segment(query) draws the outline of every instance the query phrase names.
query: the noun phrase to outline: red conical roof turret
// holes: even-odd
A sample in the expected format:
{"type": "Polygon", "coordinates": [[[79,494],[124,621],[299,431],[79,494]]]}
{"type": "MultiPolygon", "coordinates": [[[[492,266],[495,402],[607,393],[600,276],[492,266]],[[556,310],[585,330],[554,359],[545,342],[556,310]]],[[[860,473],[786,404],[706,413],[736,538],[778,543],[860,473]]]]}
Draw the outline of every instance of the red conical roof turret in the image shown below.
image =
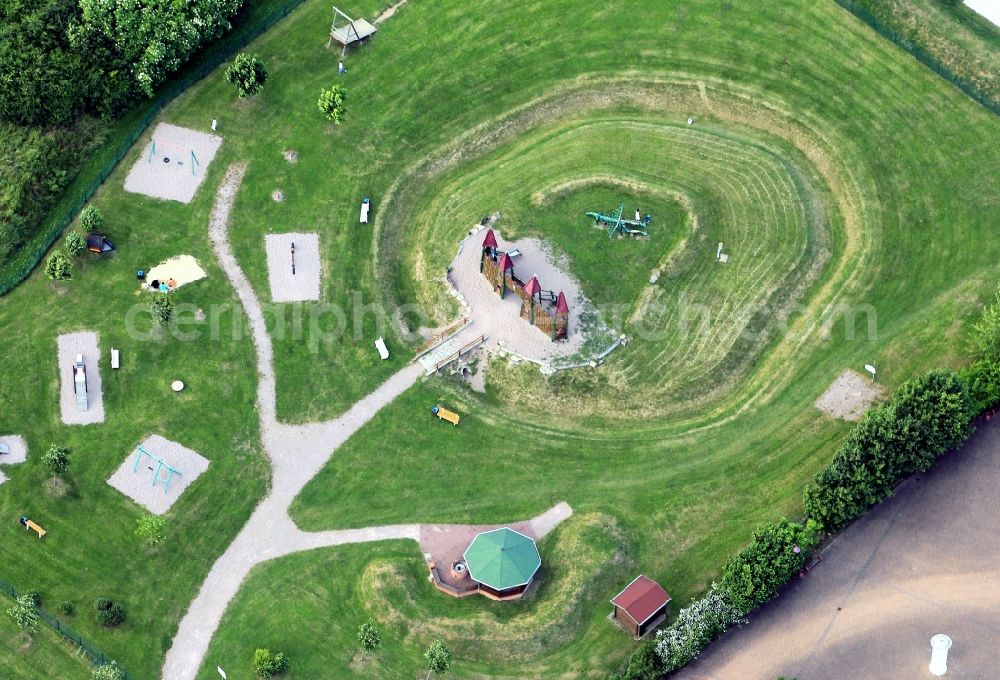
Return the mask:
{"type": "Polygon", "coordinates": [[[499,261],[498,266],[501,271],[506,271],[509,269],[513,269],[513,262],[507,253],[503,253],[499,261]]]}
{"type": "Polygon", "coordinates": [[[527,283],[524,288],[524,290],[529,296],[533,296],[537,294],[541,291],[541,286],[536,276],[532,276],[532,278],[527,283]]]}
{"type": "Polygon", "coordinates": [[[497,248],[497,241],[495,237],[494,233],[492,229],[488,229],[486,234],[482,245],[483,249],[490,248],[497,248]]]}
{"type": "Polygon", "coordinates": [[[569,311],[567,302],[564,293],[560,292],[558,296],[556,308],[556,313],[568,313],[569,311]]]}

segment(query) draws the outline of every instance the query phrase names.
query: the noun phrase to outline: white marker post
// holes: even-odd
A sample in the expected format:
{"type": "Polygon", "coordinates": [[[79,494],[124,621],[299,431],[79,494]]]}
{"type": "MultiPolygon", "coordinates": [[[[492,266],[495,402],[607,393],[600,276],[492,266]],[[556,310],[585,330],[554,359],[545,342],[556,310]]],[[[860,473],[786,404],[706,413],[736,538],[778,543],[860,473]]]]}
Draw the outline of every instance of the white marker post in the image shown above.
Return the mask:
{"type": "Polygon", "coordinates": [[[212,120],[211,129],[213,132],[216,131],[217,127],[217,119],[214,119],[212,120]]]}
{"type": "Polygon", "coordinates": [[[875,381],[876,369],[873,365],[869,364],[865,364],[865,369],[871,374],[873,383],[875,381]]]}
{"type": "Polygon", "coordinates": [[[948,651],[953,643],[949,636],[942,634],[937,634],[931,638],[932,657],[929,666],[929,671],[936,676],[943,676],[947,671],[947,661],[948,651]]]}

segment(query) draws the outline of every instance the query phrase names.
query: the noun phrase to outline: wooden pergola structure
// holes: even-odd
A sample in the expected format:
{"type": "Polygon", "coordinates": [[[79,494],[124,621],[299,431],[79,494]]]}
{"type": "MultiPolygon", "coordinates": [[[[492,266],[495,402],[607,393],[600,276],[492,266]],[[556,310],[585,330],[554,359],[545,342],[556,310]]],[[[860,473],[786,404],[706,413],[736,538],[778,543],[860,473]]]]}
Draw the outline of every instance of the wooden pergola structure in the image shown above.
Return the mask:
{"type": "Polygon", "coordinates": [[[365,19],[352,19],[334,5],[333,10],[334,16],[330,31],[330,36],[327,45],[328,49],[335,40],[343,46],[342,54],[346,52],[347,45],[363,41],[377,32],[377,28],[365,19]]]}

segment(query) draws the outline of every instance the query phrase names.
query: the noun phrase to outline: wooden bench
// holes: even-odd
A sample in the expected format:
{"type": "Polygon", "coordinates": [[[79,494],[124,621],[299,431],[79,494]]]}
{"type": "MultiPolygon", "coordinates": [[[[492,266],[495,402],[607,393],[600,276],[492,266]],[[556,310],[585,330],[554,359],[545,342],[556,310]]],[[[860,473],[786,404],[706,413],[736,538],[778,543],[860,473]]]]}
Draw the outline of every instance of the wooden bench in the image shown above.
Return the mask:
{"type": "Polygon", "coordinates": [[[30,519],[26,517],[22,517],[20,521],[26,528],[26,530],[34,530],[38,535],[40,539],[47,533],[43,528],[30,519]]]}
{"type": "Polygon", "coordinates": [[[823,555],[817,554],[810,558],[801,569],[799,573],[799,578],[803,579],[819,564],[824,560],[823,555]]]}
{"type": "Polygon", "coordinates": [[[432,409],[432,413],[437,416],[441,420],[452,423],[454,426],[458,426],[460,419],[459,415],[446,409],[439,404],[432,409]]]}

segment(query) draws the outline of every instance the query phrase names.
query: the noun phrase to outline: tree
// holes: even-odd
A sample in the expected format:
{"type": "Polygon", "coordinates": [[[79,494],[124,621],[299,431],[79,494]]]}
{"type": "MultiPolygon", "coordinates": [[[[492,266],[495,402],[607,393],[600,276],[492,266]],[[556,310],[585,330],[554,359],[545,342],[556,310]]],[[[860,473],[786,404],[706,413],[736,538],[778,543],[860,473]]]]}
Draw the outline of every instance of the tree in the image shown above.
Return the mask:
{"type": "Polygon", "coordinates": [[[239,53],[225,72],[226,80],[236,87],[241,98],[259,94],[268,77],[268,73],[264,65],[255,54],[239,53]]]}
{"type": "Polygon", "coordinates": [[[125,680],[125,672],[118,666],[116,662],[112,662],[95,668],[92,672],[91,680],[125,680]]]}
{"type": "Polygon", "coordinates": [[[256,648],[253,661],[254,670],[258,677],[269,678],[282,673],[288,670],[289,664],[287,657],[281,651],[272,657],[269,649],[265,648],[256,648]]]}
{"type": "Polygon", "coordinates": [[[138,537],[144,539],[151,545],[156,545],[164,541],[166,536],[165,531],[166,521],[163,517],[152,515],[147,515],[138,519],[135,534],[138,537]]]}
{"type": "Polygon", "coordinates": [[[153,96],[153,90],[170,73],[176,71],[201,45],[231,28],[228,19],[242,6],[242,0],[186,0],[182,2],[169,2],[154,0],[79,0],[82,17],[81,26],[71,31],[71,43],[77,47],[97,34],[113,43],[130,70],[133,87],[149,96],[153,96]]]}
{"type": "Polygon", "coordinates": [[[19,628],[30,631],[35,631],[37,626],[38,616],[36,606],[32,600],[30,594],[24,594],[17,598],[14,605],[6,612],[12,617],[19,628]]]}
{"type": "Polygon", "coordinates": [[[102,231],[105,222],[103,214],[97,207],[91,204],[86,206],[80,213],[79,220],[81,227],[84,231],[89,232],[102,231]]]}
{"type": "Polygon", "coordinates": [[[67,254],[71,257],[75,257],[83,253],[86,247],[86,241],[82,235],[76,231],[71,231],[66,235],[65,242],[65,249],[67,254]]]}
{"type": "Polygon", "coordinates": [[[325,115],[326,119],[331,121],[337,124],[341,123],[346,112],[346,108],[344,104],[346,96],[346,91],[338,85],[335,85],[330,88],[322,90],[318,103],[319,110],[325,115]]]}
{"type": "Polygon", "coordinates": [[[451,666],[451,653],[441,640],[438,639],[433,641],[424,654],[429,671],[426,677],[428,680],[432,674],[442,674],[448,671],[451,666]]]}
{"type": "Polygon", "coordinates": [[[362,656],[375,651],[381,646],[381,635],[371,619],[368,621],[360,626],[357,633],[357,638],[362,650],[362,656]]]}
{"type": "Polygon", "coordinates": [[[55,281],[67,280],[71,278],[71,264],[69,260],[63,252],[56,250],[51,253],[46,262],[45,269],[45,273],[48,278],[55,281]]]}
{"type": "Polygon", "coordinates": [[[168,293],[160,293],[153,298],[150,304],[154,322],[161,326],[166,326],[169,322],[173,313],[173,302],[168,293]]]}
{"type": "Polygon", "coordinates": [[[52,444],[42,458],[43,462],[54,476],[62,476],[67,472],[70,460],[69,454],[70,452],[68,448],[52,444]]]}

